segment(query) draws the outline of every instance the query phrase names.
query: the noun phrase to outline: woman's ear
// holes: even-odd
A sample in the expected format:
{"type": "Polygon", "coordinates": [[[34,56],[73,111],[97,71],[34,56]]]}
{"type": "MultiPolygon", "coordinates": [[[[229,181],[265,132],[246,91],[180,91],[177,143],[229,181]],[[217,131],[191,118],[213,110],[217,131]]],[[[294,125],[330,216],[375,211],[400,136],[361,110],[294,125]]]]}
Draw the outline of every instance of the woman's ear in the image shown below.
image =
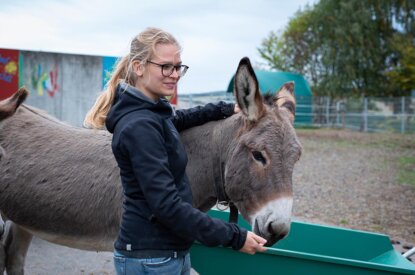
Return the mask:
{"type": "Polygon", "coordinates": [[[143,74],[143,66],[140,61],[133,61],[133,65],[132,63],[134,73],[139,77],[141,77],[143,74]]]}

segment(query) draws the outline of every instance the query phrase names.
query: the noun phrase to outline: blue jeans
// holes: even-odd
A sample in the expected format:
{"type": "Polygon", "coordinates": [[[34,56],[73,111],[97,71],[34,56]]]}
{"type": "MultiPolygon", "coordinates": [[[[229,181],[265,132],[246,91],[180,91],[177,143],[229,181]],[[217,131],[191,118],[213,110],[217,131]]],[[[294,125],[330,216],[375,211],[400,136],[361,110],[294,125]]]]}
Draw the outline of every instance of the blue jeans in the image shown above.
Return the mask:
{"type": "Polygon", "coordinates": [[[115,268],[117,275],[133,275],[137,274],[168,275],[190,275],[191,266],[190,261],[190,254],[188,253],[184,256],[175,258],[171,257],[165,258],[133,258],[127,257],[115,251],[114,254],[114,262],[115,268]]]}

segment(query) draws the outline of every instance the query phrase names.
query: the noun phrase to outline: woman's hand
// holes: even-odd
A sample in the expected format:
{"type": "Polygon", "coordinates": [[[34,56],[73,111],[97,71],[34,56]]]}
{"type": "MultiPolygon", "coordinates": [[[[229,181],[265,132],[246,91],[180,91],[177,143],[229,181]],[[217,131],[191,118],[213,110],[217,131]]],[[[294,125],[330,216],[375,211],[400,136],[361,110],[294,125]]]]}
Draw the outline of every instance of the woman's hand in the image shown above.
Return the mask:
{"type": "Polygon", "coordinates": [[[235,103],[234,110],[234,112],[235,114],[240,112],[241,111],[238,105],[238,104],[235,103]]]}
{"type": "Polygon", "coordinates": [[[263,252],[267,250],[264,246],[266,242],[266,240],[250,231],[248,231],[247,237],[243,247],[239,250],[242,252],[253,255],[257,252],[263,252]]]}

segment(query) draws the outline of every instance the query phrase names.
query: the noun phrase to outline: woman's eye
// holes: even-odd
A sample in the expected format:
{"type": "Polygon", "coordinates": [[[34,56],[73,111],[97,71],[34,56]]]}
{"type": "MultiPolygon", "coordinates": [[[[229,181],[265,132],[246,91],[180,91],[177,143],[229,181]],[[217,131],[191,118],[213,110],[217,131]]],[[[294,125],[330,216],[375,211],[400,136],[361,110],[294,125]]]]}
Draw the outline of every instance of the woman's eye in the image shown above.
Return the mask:
{"type": "Polygon", "coordinates": [[[262,163],[264,166],[266,163],[266,159],[260,151],[253,151],[252,153],[255,160],[262,163]]]}
{"type": "Polygon", "coordinates": [[[162,65],[164,70],[165,70],[169,71],[173,69],[174,66],[171,64],[166,64],[162,65]]]}

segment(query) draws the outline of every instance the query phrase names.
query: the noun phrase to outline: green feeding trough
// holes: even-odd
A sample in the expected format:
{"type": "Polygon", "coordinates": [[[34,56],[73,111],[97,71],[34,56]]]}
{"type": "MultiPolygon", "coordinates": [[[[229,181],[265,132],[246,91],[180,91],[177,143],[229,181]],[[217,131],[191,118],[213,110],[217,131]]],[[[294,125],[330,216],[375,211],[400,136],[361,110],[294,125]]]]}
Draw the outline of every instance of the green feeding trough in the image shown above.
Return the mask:
{"type": "MultiPolygon", "coordinates": [[[[191,258],[192,266],[200,275],[213,274],[236,274],[240,275],[249,274],[282,274],[333,275],[396,274],[415,274],[415,265],[395,251],[388,236],[367,232],[294,221],[291,226],[291,230],[288,237],[269,248],[266,252],[249,255],[224,247],[209,248],[197,243],[191,248],[191,258]]],[[[226,221],[230,213],[212,210],[208,214],[226,221]]],[[[250,230],[250,226],[239,216],[239,224],[250,230]]]]}
{"type": "MultiPolygon", "coordinates": [[[[309,85],[305,78],[300,74],[285,72],[278,72],[259,70],[255,70],[256,77],[259,83],[259,87],[262,94],[270,93],[273,94],[285,83],[291,81],[295,82],[295,95],[297,103],[296,113],[295,124],[312,124],[312,93],[309,85]]],[[[227,92],[233,93],[234,87],[234,77],[232,77],[228,86],[227,92]]]]}

